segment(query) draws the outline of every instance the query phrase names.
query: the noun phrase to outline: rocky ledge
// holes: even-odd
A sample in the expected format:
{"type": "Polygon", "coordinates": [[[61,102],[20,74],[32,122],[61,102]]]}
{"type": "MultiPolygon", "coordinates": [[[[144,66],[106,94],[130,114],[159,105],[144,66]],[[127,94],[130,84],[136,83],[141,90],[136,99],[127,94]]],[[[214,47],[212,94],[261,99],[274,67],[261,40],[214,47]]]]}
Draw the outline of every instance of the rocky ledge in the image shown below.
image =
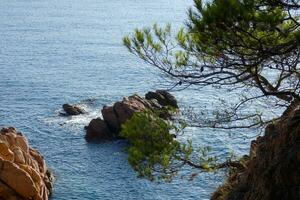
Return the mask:
{"type": "Polygon", "coordinates": [[[300,199],[300,106],[295,106],[287,110],[280,119],[267,126],[264,135],[251,142],[251,146],[249,158],[246,162],[246,168],[241,171],[233,172],[225,184],[218,189],[212,196],[212,200],[274,200],[293,200],[300,199]]]}
{"type": "Polygon", "coordinates": [[[88,142],[93,141],[98,141],[116,139],[120,138],[119,133],[121,129],[122,124],[132,117],[134,113],[143,111],[148,109],[153,110],[164,110],[167,112],[161,112],[161,117],[166,118],[170,117],[167,111],[169,106],[178,109],[178,105],[175,97],[166,91],[162,90],[158,90],[154,92],[148,92],[144,98],[137,95],[136,94],[128,97],[123,98],[123,100],[115,103],[113,106],[104,106],[101,111],[103,118],[97,118],[92,120],[89,125],[85,127],[86,131],[86,135],[85,137],[88,142]]]}
{"type": "Polygon", "coordinates": [[[11,128],[3,128],[0,132],[0,169],[1,167],[0,176],[0,199],[15,200],[25,199],[26,200],[47,200],[51,193],[52,187],[52,181],[53,179],[45,163],[43,156],[36,150],[30,147],[26,138],[20,133],[15,130],[17,129],[11,128]]]}

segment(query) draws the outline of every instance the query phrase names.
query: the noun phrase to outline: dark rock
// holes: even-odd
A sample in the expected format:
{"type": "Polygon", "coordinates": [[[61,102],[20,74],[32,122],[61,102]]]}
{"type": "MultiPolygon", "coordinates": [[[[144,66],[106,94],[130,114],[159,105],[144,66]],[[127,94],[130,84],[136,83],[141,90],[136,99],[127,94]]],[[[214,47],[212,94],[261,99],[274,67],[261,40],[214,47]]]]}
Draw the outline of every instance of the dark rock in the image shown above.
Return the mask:
{"type": "Polygon", "coordinates": [[[83,114],[86,112],[81,108],[80,108],[77,106],[68,104],[64,104],[63,106],[63,110],[65,111],[67,115],[76,115],[83,114]]]}
{"type": "Polygon", "coordinates": [[[114,136],[113,134],[110,130],[106,122],[99,118],[98,118],[91,120],[91,121],[88,126],[85,127],[86,131],[86,135],[85,138],[88,142],[92,141],[109,140],[113,138],[114,136]]]}
{"type": "Polygon", "coordinates": [[[214,200],[255,200],[260,199],[273,200],[293,200],[300,199],[300,145],[300,122],[298,118],[300,113],[299,106],[289,107],[283,114],[280,119],[276,120],[266,127],[265,135],[257,138],[257,139],[251,142],[250,156],[243,170],[241,171],[231,173],[226,183],[217,190],[213,195],[211,199],[214,200]]]}
{"type": "Polygon", "coordinates": [[[165,99],[167,103],[166,104],[175,108],[179,108],[178,105],[176,98],[171,94],[168,92],[164,90],[157,90],[156,92],[164,96],[165,99]]]}
{"type": "Polygon", "coordinates": [[[145,99],[150,100],[154,99],[157,100],[158,103],[163,106],[164,105],[166,105],[166,100],[165,102],[164,96],[163,96],[160,94],[159,93],[150,91],[151,92],[146,93],[145,98],[145,99]]]}
{"type": "Polygon", "coordinates": [[[157,109],[162,109],[163,107],[161,104],[160,105],[156,99],[151,99],[149,100],[148,100],[151,105],[152,108],[157,109]]]}
{"type": "Polygon", "coordinates": [[[164,90],[158,90],[155,92],[151,92],[151,91],[146,94],[145,97],[148,100],[156,99],[160,105],[165,106],[171,106],[175,108],[178,108],[178,106],[176,98],[168,92],[164,90]]]}

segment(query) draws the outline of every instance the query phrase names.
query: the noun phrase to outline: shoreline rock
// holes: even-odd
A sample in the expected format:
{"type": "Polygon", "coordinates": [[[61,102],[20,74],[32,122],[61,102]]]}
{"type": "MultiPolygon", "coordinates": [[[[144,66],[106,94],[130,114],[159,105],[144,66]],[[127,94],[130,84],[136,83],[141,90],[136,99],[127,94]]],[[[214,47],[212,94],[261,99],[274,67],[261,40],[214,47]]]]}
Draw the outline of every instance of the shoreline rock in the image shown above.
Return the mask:
{"type": "Polygon", "coordinates": [[[285,200],[300,199],[300,107],[298,103],[298,106],[294,106],[286,110],[281,117],[281,118],[266,127],[264,136],[260,136],[251,142],[251,147],[249,155],[249,159],[245,162],[246,167],[244,170],[231,173],[227,181],[213,193],[212,200],[246,200],[269,199],[276,199],[285,200]]]}
{"type": "Polygon", "coordinates": [[[128,97],[124,97],[122,101],[117,102],[112,105],[114,106],[104,106],[101,111],[103,119],[100,118],[94,119],[85,127],[86,131],[85,137],[88,142],[95,141],[118,139],[120,138],[119,134],[121,127],[126,121],[132,117],[134,113],[144,111],[148,109],[153,110],[162,110],[166,111],[160,116],[163,118],[169,118],[170,116],[167,110],[168,106],[178,109],[177,101],[173,95],[166,91],[160,90],[155,91],[157,92],[148,92],[144,98],[136,94],[128,97]]]}
{"type": "Polygon", "coordinates": [[[53,178],[50,171],[48,170],[44,159],[42,155],[36,150],[30,147],[26,138],[19,132],[15,129],[11,127],[7,128],[0,129],[0,165],[1,169],[0,174],[0,199],[22,199],[43,200],[47,200],[51,194],[53,178]]]}

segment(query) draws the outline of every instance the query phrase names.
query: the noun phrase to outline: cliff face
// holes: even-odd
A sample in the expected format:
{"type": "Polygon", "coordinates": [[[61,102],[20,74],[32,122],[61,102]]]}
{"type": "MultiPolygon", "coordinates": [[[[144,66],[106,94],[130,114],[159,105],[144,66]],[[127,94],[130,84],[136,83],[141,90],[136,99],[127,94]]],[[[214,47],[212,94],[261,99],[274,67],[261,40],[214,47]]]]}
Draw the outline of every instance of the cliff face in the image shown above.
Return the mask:
{"type": "Polygon", "coordinates": [[[22,134],[18,132],[13,128],[5,128],[0,131],[0,199],[17,200],[22,199],[29,200],[47,200],[51,192],[52,186],[52,177],[50,173],[47,169],[45,162],[41,154],[36,150],[30,147],[26,138],[22,134]]]}
{"type": "Polygon", "coordinates": [[[267,126],[263,137],[259,137],[251,143],[250,157],[246,164],[246,169],[242,171],[232,173],[226,183],[215,192],[212,197],[213,200],[221,200],[225,199],[232,200],[298,200],[300,199],[300,110],[299,106],[288,112],[285,112],[281,119],[274,123],[267,126]]]}

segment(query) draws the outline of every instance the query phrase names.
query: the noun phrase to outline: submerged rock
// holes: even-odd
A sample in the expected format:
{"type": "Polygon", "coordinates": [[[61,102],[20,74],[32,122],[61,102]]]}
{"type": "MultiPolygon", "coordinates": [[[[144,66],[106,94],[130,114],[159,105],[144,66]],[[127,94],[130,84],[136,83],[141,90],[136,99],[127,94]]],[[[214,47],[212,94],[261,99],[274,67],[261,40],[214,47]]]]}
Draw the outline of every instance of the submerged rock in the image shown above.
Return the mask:
{"type": "MultiPolygon", "coordinates": [[[[144,111],[148,109],[153,110],[163,110],[161,117],[166,118],[170,117],[170,114],[167,114],[166,106],[170,106],[176,108],[178,108],[177,102],[174,96],[167,92],[160,91],[156,96],[160,95],[162,97],[158,100],[151,95],[146,98],[143,98],[137,95],[136,94],[128,97],[124,97],[122,101],[117,102],[112,105],[114,106],[104,106],[101,111],[103,119],[98,118],[91,121],[89,125],[85,127],[86,131],[86,135],[85,137],[87,141],[114,139],[120,138],[119,133],[123,124],[132,117],[134,113],[144,111]]],[[[157,92],[148,92],[152,94],[157,92]]]]}
{"type": "Polygon", "coordinates": [[[78,115],[83,114],[85,113],[84,109],[81,108],[77,106],[68,104],[65,104],[61,107],[63,107],[63,109],[67,115],[78,115]]]}
{"type": "Polygon", "coordinates": [[[0,131],[0,169],[1,167],[0,176],[0,199],[18,199],[47,200],[51,193],[52,189],[52,183],[53,179],[51,174],[47,168],[45,161],[42,155],[36,150],[30,147],[26,138],[22,134],[17,132],[16,129],[9,127],[11,128],[5,128],[0,131]]]}
{"type": "Polygon", "coordinates": [[[286,111],[279,120],[267,126],[264,135],[251,142],[251,146],[249,159],[247,162],[245,170],[232,173],[227,182],[214,193],[212,197],[213,200],[256,200],[261,199],[292,200],[296,200],[300,199],[300,116],[300,111],[299,106],[286,111]]]}

